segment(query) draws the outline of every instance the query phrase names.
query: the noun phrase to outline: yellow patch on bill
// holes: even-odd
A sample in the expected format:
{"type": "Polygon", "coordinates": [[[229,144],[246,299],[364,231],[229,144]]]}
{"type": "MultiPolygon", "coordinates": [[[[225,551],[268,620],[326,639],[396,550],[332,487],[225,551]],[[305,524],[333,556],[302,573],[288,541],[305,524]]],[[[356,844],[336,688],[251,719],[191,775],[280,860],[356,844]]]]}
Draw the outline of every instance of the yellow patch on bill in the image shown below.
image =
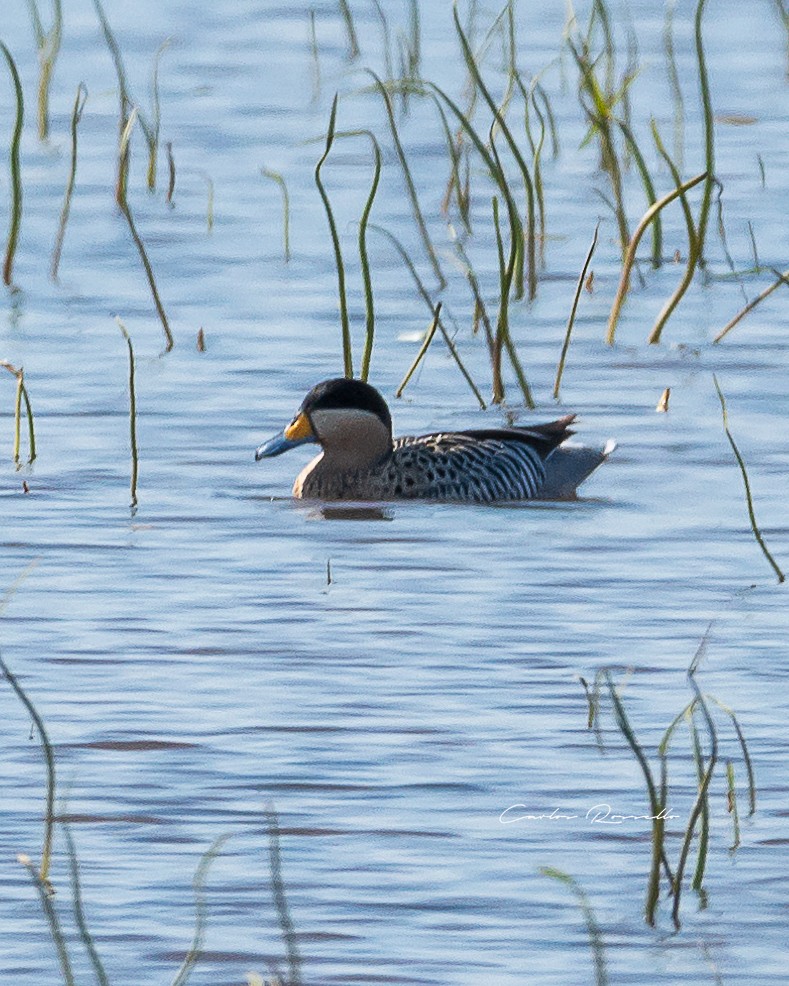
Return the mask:
{"type": "Polygon", "coordinates": [[[309,420],[305,414],[299,413],[292,423],[284,430],[284,437],[290,441],[296,441],[313,437],[313,432],[309,420]]]}

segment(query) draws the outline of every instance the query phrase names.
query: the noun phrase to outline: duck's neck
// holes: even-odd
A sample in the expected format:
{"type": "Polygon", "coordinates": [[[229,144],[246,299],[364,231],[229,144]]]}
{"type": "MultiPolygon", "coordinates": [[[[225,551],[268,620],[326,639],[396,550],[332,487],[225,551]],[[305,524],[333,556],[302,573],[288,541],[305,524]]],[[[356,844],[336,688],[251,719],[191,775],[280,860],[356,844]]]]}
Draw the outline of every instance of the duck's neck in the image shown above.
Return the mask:
{"type": "Polygon", "coordinates": [[[329,412],[316,412],[313,416],[313,426],[321,441],[322,451],[301,473],[294,484],[294,496],[321,495],[322,490],[332,490],[342,485],[343,478],[367,471],[387,456],[392,450],[392,435],[378,417],[367,412],[333,410],[329,412]]]}

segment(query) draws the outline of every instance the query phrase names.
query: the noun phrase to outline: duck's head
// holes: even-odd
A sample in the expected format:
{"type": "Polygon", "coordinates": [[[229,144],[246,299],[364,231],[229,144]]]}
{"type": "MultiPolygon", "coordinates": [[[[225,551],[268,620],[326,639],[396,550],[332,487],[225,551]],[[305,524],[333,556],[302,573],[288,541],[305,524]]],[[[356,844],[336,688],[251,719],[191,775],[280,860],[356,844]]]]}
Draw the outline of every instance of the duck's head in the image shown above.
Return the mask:
{"type": "Polygon", "coordinates": [[[376,460],[390,450],[392,445],[392,425],[390,412],[384,399],[374,387],[362,381],[344,378],[335,378],[316,385],[306,396],[294,418],[282,432],[257,448],[255,460],[279,455],[301,444],[318,442],[327,457],[343,461],[347,466],[360,468],[376,460]]]}

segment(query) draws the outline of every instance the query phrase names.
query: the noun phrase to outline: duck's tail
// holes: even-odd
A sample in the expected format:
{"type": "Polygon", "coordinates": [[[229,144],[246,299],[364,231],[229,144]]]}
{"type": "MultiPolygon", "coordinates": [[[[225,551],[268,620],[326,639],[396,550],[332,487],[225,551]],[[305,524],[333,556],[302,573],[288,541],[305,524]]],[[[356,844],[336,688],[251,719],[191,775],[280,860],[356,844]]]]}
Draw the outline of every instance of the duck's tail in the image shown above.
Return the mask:
{"type": "Polygon", "coordinates": [[[616,447],[616,442],[610,439],[602,449],[564,443],[554,450],[545,462],[546,478],[540,492],[540,499],[552,500],[575,499],[577,487],[589,477],[608,457],[616,447]]]}

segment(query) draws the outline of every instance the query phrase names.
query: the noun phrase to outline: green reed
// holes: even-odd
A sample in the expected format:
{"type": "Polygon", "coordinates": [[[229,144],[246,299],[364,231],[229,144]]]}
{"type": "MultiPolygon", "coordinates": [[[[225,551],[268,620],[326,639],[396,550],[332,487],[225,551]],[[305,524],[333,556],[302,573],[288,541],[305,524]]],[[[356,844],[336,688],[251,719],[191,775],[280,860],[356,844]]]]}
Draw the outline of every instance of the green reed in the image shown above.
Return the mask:
{"type": "Polygon", "coordinates": [[[348,61],[352,61],[359,57],[360,49],[352,12],[347,1],[348,0],[338,0],[338,5],[345,29],[347,41],[347,56],[348,61]]]}
{"type": "Polygon", "coordinates": [[[717,344],[748,314],[762,302],[766,298],[776,290],[783,285],[789,287],[789,268],[783,273],[776,271],[777,279],[750,302],[728,322],[712,341],[717,344]]]}
{"type": "Polygon", "coordinates": [[[209,848],[202,856],[193,879],[193,890],[195,901],[195,923],[192,942],[183,960],[172,981],[171,986],[184,986],[191,974],[201,955],[204,941],[206,921],[206,909],[204,892],[210,866],[221,851],[230,836],[223,835],[216,838],[209,848]]]}
{"type": "MultiPolygon", "coordinates": [[[[160,110],[159,105],[158,76],[160,58],[169,45],[169,41],[163,42],[155,52],[152,73],[152,95],[153,109],[151,121],[140,110],[130,91],[120,47],[114,35],[100,0],[93,0],[94,5],[106,43],[114,65],[118,82],[119,98],[119,132],[122,137],[134,107],[148,147],[147,187],[152,191],[156,188],[156,167],[158,154],[160,110]]],[[[118,163],[119,170],[115,187],[125,189],[128,158],[119,158],[118,163]]]]}
{"type": "Polygon", "coordinates": [[[558,363],[553,392],[554,399],[559,401],[561,383],[565,367],[572,331],[581,294],[586,279],[589,266],[597,244],[600,223],[596,224],[592,241],[579,275],[568,320],[563,344],[558,363]]]}
{"type": "Polygon", "coordinates": [[[290,214],[289,195],[286,183],[282,175],[275,171],[262,167],[260,170],[262,176],[275,182],[279,188],[283,199],[283,236],[284,258],[286,263],[289,262],[291,256],[290,247],[290,214]]]}
{"type": "Polygon", "coordinates": [[[467,233],[471,234],[470,197],[468,158],[466,153],[465,158],[466,166],[465,179],[461,177],[461,166],[464,160],[464,150],[467,146],[451,132],[444,109],[440,103],[436,102],[443,128],[450,161],[450,173],[440,211],[445,215],[449,214],[451,200],[454,196],[459,217],[467,233]]]}
{"type": "Polygon", "coordinates": [[[152,267],[143,242],[137,230],[128,201],[127,194],[128,165],[131,137],[137,117],[136,108],[132,110],[120,139],[118,175],[119,183],[116,189],[116,201],[126,221],[142,262],[157,313],[161,321],[165,337],[165,352],[171,351],[174,345],[174,340],[166,313],[158,291],[152,267]]]}
{"type": "Polygon", "coordinates": [[[672,902],[672,919],[676,928],[680,928],[680,907],[683,883],[692,845],[696,842],[696,860],[690,887],[703,896],[703,879],[709,855],[710,823],[710,786],[718,761],[718,730],[710,712],[710,702],[721,709],[733,724],[746,766],[752,814],[756,806],[756,794],[751,761],[742,730],[733,711],[713,697],[702,693],[696,680],[696,675],[708,643],[710,628],[708,628],[688,668],[687,679],[694,697],[667,727],[657,747],[658,771],[657,777],[643,748],[636,737],[617,688],[607,668],[597,673],[593,690],[582,678],[588,706],[588,727],[598,729],[600,713],[600,681],[604,680],[611,702],[617,727],[625,739],[643,774],[652,821],[651,858],[644,907],[645,919],[650,926],[656,923],[660,898],[661,872],[665,875],[672,902]],[[687,726],[696,781],[696,793],[681,840],[676,868],[672,871],[667,854],[666,816],[669,811],[668,750],[679,726],[683,723],[687,726]],[[704,752],[697,716],[707,737],[708,751],[704,752]]]}
{"type": "Polygon", "coordinates": [[[566,873],[553,867],[540,867],[539,872],[543,875],[561,883],[572,891],[582,912],[588,935],[594,963],[595,975],[595,986],[607,986],[609,981],[608,977],[603,936],[590,902],[586,894],[578,882],[566,873]]]}
{"type": "MultiPolygon", "coordinates": [[[[397,238],[390,231],[371,223],[369,228],[382,235],[393,245],[414,280],[419,293],[429,309],[432,315],[435,310],[435,305],[429,293],[423,283],[410,256],[397,238]]],[[[438,321],[438,327],[450,353],[462,375],[483,410],[485,410],[487,406],[479,390],[465,366],[452,339],[443,324],[443,320],[439,316],[438,321]]]]}
{"type": "Polygon", "coordinates": [[[52,899],[52,888],[36,868],[26,854],[19,854],[16,859],[26,869],[39,896],[40,903],[48,923],[51,937],[56,949],[63,979],[64,986],[75,986],[76,981],[73,972],[66,942],[52,899]]]}
{"type": "Polygon", "coordinates": [[[71,201],[75,185],[78,155],[78,128],[87,98],[88,93],[84,83],[79,83],[72,112],[70,129],[71,135],[71,146],[70,167],[53,251],[50,269],[50,277],[53,281],[57,281],[62,249],[71,206],[71,201]]]}
{"type": "Polygon", "coordinates": [[[343,357],[344,375],[349,379],[354,377],[353,368],[352,349],[345,280],[345,270],[339,238],[333,213],[329,199],[321,178],[321,170],[332,148],[335,136],[337,108],[339,95],[335,94],[331,110],[324,151],[317,163],[314,174],[314,178],[326,212],[334,251],[337,273],[343,357]]]}
{"type": "MultiPolygon", "coordinates": [[[[505,259],[503,240],[499,221],[498,206],[498,199],[495,195],[492,200],[494,228],[496,238],[500,277],[500,300],[495,333],[493,376],[501,381],[501,362],[503,349],[506,349],[516,375],[526,406],[533,409],[535,405],[531,391],[511,337],[509,322],[509,297],[518,254],[517,245],[511,241],[509,257],[505,259]]],[[[513,229],[514,217],[510,213],[510,228],[513,229]]],[[[491,147],[496,151],[491,140],[491,147]]]]}
{"type": "Polygon", "coordinates": [[[674,49],[673,30],[673,20],[678,0],[670,0],[666,5],[663,38],[668,78],[672,99],[674,119],[674,139],[673,154],[679,168],[681,170],[684,158],[685,126],[685,116],[684,101],[678,73],[674,49]]]}
{"type": "MultiPolygon", "coordinates": [[[[503,134],[522,176],[527,204],[525,231],[528,278],[528,295],[530,300],[536,296],[537,280],[535,242],[535,197],[534,184],[528,167],[500,108],[493,99],[485,83],[462,26],[455,6],[453,12],[456,32],[459,38],[465,62],[470,75],[494,117],[494,121],[503,134]]],[[[515,274],[516,298],[523,297],[524,262],[522,247],[523,225],[517,220],[511,193],[505,196],[510,214],[511,233],[517,248],[515,274]]],[[[497,178],[503,194],[507,182],[497,154],[494,158],[497,178]]]]}
{"type": "Polygon", "coordinates": [[[312,103],[316,102],[320,96],[321,86],[321,74],[319,52],[316,27],[316,16],[314,8],[310,8],[309,13],[309,40],[311,59],[312,93],[312,103]]]}
{"type": "Polygon", "coordinates": [[[779,584],[785,582],[785,576],[767,547],[757,523],[754,510],[752,494],[746,466],[729,428],[726,402],[716,376],[713,373],[713,380],[722,411],[724,430],[737,462],[743,481],[750,526],[759,547],[776,575],[779,584]]]}
{"type": "Polygon", "coordinates": [[[281,854],[279,839],[279,819],[272,805],[264,809],[269,839],[269,868],[272,894],[282,937],[285,947],[289,971],[288,986],[302,986],[301,965],[302,961],[298,948],[295,928],[288,905],[282,873],[281,854]]]}
{"type": "Polygon", "coordinates": [[[579,48],[568,36],[567,43],[580,72],[579,93],[582,107],[590,123],[590,137],[596,132],[599,138],[602,169],[608,174],[613,194],[613,208],[619,233],[620,245],[624,259],[630,239],[630,235],[624,207],[623,185],[621,169],[616,150],[613,124],[614,120],[613,107],[617,97],[609,88],[605,90],[600,84],[595,74],[595,63],[585,46],[579,48]]]}
{"type": "Polygon", "coordinates": [[[131,501],[130,506],[132,513],[136,512],[137,504],[137,486],[139,471],[139,459],[137,439],[136,420],[135,362],[134,350],[131,338],[125,326],[120,318],[116,317],[116,321],[128,347],[129,371],[129,421],[130,437],[131,471],[130,487],[131,501]]]}
{"type": "Polygon", "coordinates": [[[71,888],[75,922],[82,942],[88,956],[95,977],[99,986],[109,986],[109,981],[87,924],[82,898],[79,865],[76,849],[69,825],[64,823],[63,828],[66,840],[70,868],[71,888]]]}
{"type": "Polygon", "coordinates": [[[26,419],[28,426],[28,441],[29,451],[27,465],[32,464],[36,457],[36,445],[34,420],[28,392],[24,380],[24,371],[22,367],[16,367],[8,361],[0,359],[0,367],[4,368],[16,378],[17,383],[14,407],[14,435],[13,458],[16,469],[20,468],[21,462],[21,426],[22,406],[24,402],[26,419]]]}
{"type": "Polygon", "coordinates": [[[166,196],[166,203],[172,207],[174,206],[173,199],[176,181],[176,169],[172,146],[172,142],[168,141],[165,146],[166,150],[168,167],[168,186],[166,196]]]}
{"type": "Polygon", "coordinates": [[[365,70],[372,76],[377,90],[380,94],[385,107],[394,145],[406,185],[407,192],[416,224],[426,253],[440,288],[445,287],[446,281],[440,266],[436,252],[429,235],[419,202],[414,182],[399,135],[391,99],[386,87],[380,78],[369,68],[365,70]]]}
{"type": "Polygon", "coordinates": [[[643,235],[656,216],[664,207],[707,178],[706,171],[679,186],[653,204],[645,213],[634,232],[626,250],[619,284],[609,317],[606,339],[607,344],[613,345],[620,312],[629,288],[630,276],[635,259],[638,246],[643,235]]]}
{"type": "MultiPolygon", "coordinates": [[[[686,224],[688,240],[688,257],[684,274],[677,287],[660,311],[648,339],[649,344],[657,344],[660,340],[663,328],[684,295],[692,280],[701,255],[701,246],[699,236],[685,192],[681,191],[679,196],[686,224]]],[[[676,165],[669,156],[662,143],[656,124],[653,119],[652,124],[653,138],[658,151],[668,167],[677,188],[682,187],[680,174],[676,165]]]]}
{"type": "Polygon", "coordinates": [[[40,69],[38,95],[38,112],[37,117],[39,138],[43,141],[47,140],[49,135],[49,93],[55,65],[61,46],[63,21],[61,0],[53,0],[53,22],[49,31],[45,31],[38,9],[36,0],[27,0],[35,37],[40,69]]]}
{"type": "Polygon", "coordinates": [[[700,265],[704,263],[704,247],[715,173],[714,121],[702,35],[702,21],[706,0],[698,0],[694,22],[694,36],[698,67],[699,83],[704,125],[705,167],[706,178],[697,226],[697,233],[700,265]]]}
{"type": "Polygon", "coordinates": [[[533,82],[528,92],[520,76],[516,72],[515,81],[521,93],[524,105],[524,128],[532,153],[532,168],[534,192],[536,205],[537,221],[540,234],[534,234],[539,243],[540,261],[544,266],[546,232],[545,202],[542,175],[541,158],[546,136],[546,118],[537,101],[535,88],[536,82],[533,82]],[[531,129],[529,105],[532,106],[539,122],[540,132],[536,142],[533,136],[531,129]]]}
{"type": "Polygon", "coordinates": [[[388,84],[392,82],[394,78],[394,73],[391,46],[391,32],[388,18],[381,4],[380,0],[372,0],[377,15],[380,23],[382,47],[384,60],[386,83],[388,84]]]}
{"type": "Polygon", "coordinates": [[[10,51],[1,40],[0,46],[7,62],[12,79],[15,94],[16,110],[15,122],[10,145],[9,158],[12,200],[9,229],[3,272],[4,283],[8,286],[12,286],[12,271],[18,241],[22,212],[22,188],[20,162],[20,145],[24,116],[24,104],[23,93],[17,68],[10,51]]]}
{"type": "Polygon", "coordinates": [[[395,393],[395,398],[401,398],[404,390],[426,354],[434,337],[439,324],[442,303],[438,302],[435,307],[432,322],[424,338],[417,354],[402,380],[395,393]]]}
{"type": "Polygon", "coordinates": [[[496,342],[493,329],[489,318],[476,273],[460,239],[450,224],[449,231],[462,270],[470,287],[474,302],[474,331],[475,335],[480,322],[483,326],[492,370],[492,403],[499,404],[504,401],[505,389],[502,374],[501,361],[496,359],[496,342]]]}
{"type": "Polygon", "coordinates": [[[370,215],[379,185],[382,165],[382,157],[379,142],[371,130],[363,129],[354,131],[334,132],[334,139],[342,139],[363,136],[369,140],[373,151],[374,163],[373,180],[360,218],[358,234],[358,245],[365,303],[365,338],[360,373],[360,380],[367,381],[369,373],[375,334],[375,318],[374,297],[367,245],[367,233],[370,215]]]}
{"type": "Polygon", "coordinates": [[[360,377],[364,381],[368,381],[375,331],[375,319],[374,300],[367,246],[367,232],[370,215],[380,181],[382,159],[379,143],[373,134],[367,131],[374,152],[374,174],[371,186],[359,224],[358,243],[365,298],[366,316],[365,341],[363,350],[360,377]]]}
{"type": "Polygon", "coordinates": [[[45,760],[47,780],[46,789],[43,844],[40,865],[33,870],[40,883],[46,890],[45,896],[49,897],[51,890],[48,879],[51,864],[54,823],[54,804],[56,780],[54,752],[43,721],[35,706],[0,654],[0,669],[18,698],[28,712],[39,735],[45,760]]]}

